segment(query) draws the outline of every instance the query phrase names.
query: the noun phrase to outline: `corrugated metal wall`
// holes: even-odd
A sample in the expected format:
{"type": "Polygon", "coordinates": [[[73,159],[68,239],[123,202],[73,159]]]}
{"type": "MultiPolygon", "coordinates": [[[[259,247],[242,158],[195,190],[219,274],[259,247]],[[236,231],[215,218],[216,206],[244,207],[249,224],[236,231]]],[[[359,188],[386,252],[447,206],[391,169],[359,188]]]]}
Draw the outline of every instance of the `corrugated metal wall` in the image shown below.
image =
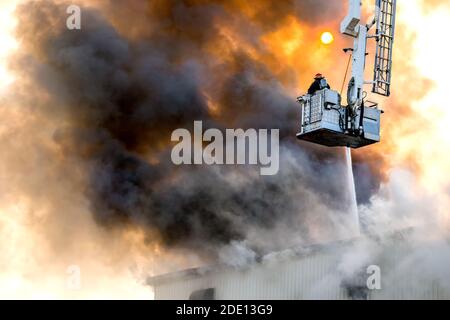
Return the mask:
{"type": "MultiPolygon", "coordinates": [[[[250,299],[330,299],[335,300],[350,299],[346,289],[342,284],[342,278],[339,273],[338,267],[342,254],[340,249],[321,251],[293,258],[286,258],[278,257],[269,261],[254,265],[246,270],[239,270],[230,268],[215,272],[210,272],[203,275],[175,276],[154,285],[155,299],[188,299],[193,291],[209,288],[215,288],[215,299],[243,300],[250,299]]],[[[391,247],[388,255],[380,255],[375,263],[383,270],[390,270],[386,273],[382,273],[382,290],[368,290],[368,299],[450,299],[450,292],[439,285],[438,281],[422,277],[420,269],[408,268],[407,274],[404,267],[400,268],[399,264],[404,248],[401,246],[391,247]]]]}
{"type": "Polygon", "coordinates": [[[319,253],[299,259],[287,259],[283,261],[278,260],[255,265],[246,270],[229,269],[219,272],[197,277],[175,277],[171,280],[154,286],[155,294],[155,299],[188,299],[192,291],[209,288],[216,288],[216,299],[234,299],[238,300],[253,299],[346,299],[346,290],[340,286],[340,279],[336,269],[337,263],[335,255],[319,253]]]}

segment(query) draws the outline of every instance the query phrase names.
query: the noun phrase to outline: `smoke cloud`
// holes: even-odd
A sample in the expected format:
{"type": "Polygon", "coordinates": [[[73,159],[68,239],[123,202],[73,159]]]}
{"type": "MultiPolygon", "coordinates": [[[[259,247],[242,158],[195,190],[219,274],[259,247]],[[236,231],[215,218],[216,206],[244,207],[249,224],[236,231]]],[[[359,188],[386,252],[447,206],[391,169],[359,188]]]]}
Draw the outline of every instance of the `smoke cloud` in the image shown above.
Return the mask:
{"type": "MultiPolygon", "coordinates": [[[[2,143],[1,178],[7,191],[1,203],[18,202],[30,212],[24,219],[35,232],[42,232],[49,256],[58,256],[67,266],[73,257],[72,242],[78,239],[87,246],[78,259],[88,260],[88,252],[99,250],[99,258],[120,269],[122,255],[136,264],[159,265],[152,271],[159,272],[215,259],[231,260],[237,265],[269,252],[307,243],[330,241],[350,236],[348,218],[349,200],[346,186],[344,154],[339,150],[332,150],[296,141],[295,134],[299,126],[298,106],[294,98],[307,88],[318,65],[329,72],[328,79],[339,91],[345,66],[334,66],[337,58],[346,60],[340,49],[344,41],[334,48],[324,48],[313,42],[319,29],[336,27],[346,10],[343,1],[194,1],[83,1],[81,30],[71,31],[66,28],[66,2],[48,1],[26,1],[16,9],[18,23],[16,33],[21,48],[10,58],[10,66],[17,79],[9,93],[2,98],[2,143]],[[172,131],[178,128],[192,129],[194,120],[202,120],[205,128],[280,129],[280,173],[272,177],[259,176],[259,169],[251,166],[174,166],[170,159],[172,131]],[[87,243],[95,243],[93,251],[87,243]]],[[[392,165],[385,151],[396,149],[395,144],[386,143],[355,153],[358,199],[365,207],[367,226],[378,228],[382,218],[371,219],[371,213],[381,201],[380,194],[390,177],[392,165]]],[[[417,120],[407,101],[399,101],[395,96],[390,115],[399,110],[417,120]]],[[[397,117],[393,116],[386,123],[386,138],[395,134],[397,117]]],[[[412,96],[420,98],[425,92],[414,92],[412,96]]],[[[419,83],[428,84],[426,80],[416,76],[419,83]]]]}
{"type": "MultiPolygon", "coordinates": [[[[281,224],[296,226],[306,240],[315,240],[308,227],[308,211],[312,211],[332,226],[331,213],[345,211],[345,194],[340,193],[342,169],[339,158],[333,151],[325,155],[293,141],[298,124],[297,105],[275,75],[262,63],[240,48],[231,50],[223,56],[204,48],[218,41],[232,45],[221,33],[221,25],[230,22],[246,23],[247,17],[234,15],[240,8],[233,4],[229,7],[221,2],[149,2],[146,7],[152,24],[141,26],[150,29],[142,35],[135,33],[133,38],[126,37],[97,9],[83,9],[83,30],[75,32],[65,29],[64,5],[47,1],[26,3],[17,12],[21,22],[16,32],[23,42],[23,52],[15,61],[15,68],[49,99],[38,112],[51,119],[58,117],[62,121],[55,127],[53,142],[66,160],[78,163],[88,176],[84,192],[95,220],[104,227],[140,225],[155,234],[164,245],[185,247],[214,252],[220,246],[235,240],[245,240],[249,229],[270,230],[281,224]],[[259,177],[255,168],[175,167],[170,160],[170,133],[177,128],[191,128],[194,120],[203,120],[209,127],[226,128],[276,128],[281,130],[283,151],[281,175],[271,178],[259,177]],[[317,206],[309,203],[323,202],[322,214],[317,214],[317,206]],[[211,104],[219,105],[219,110],[212,110],[211,104]],[[47,22],[42,29],[42,21],[47,22]]],[[[270,28],[265,22],[273,19],[265,14],[273,3],[264,3],[253,14],[257,24],[270,28]]],[[[280,7],[274,12],[281,20],[294,9],[302,10],[298,1],[280,7]]],[[[123,5],[115,3],[108,9],[120,12],[123,5]]]]}

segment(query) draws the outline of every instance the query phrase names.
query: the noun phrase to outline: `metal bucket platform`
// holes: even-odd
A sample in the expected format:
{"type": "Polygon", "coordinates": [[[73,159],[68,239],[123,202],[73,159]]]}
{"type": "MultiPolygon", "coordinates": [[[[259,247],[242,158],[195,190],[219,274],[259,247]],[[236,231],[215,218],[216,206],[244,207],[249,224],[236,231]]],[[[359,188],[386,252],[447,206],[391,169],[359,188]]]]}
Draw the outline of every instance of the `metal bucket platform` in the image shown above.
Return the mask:
{"type": "Polygon", "coordinates": [[[297,135],[298,139],[330,147],[344,147],[359,148],[380,142],[380,119],[382,111],[378,109],[376,104],[374,104],[358,109],[354,122],[357,127],[353,130],[349,129],[350,126],[347,115],[347,108],[341,106],[340,96],[336,91],[325,89],[311,95],[306,95],[299,98],[301,106],[302,120],[301,131],[297,135]]]}

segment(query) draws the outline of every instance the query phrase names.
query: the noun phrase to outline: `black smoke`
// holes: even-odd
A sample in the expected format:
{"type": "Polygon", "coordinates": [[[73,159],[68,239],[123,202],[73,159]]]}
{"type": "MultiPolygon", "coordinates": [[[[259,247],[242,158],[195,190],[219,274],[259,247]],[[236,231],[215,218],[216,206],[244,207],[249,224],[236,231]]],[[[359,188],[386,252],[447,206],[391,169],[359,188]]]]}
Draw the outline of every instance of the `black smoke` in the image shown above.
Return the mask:
{"type": "MultiPolygon", "coordinates": [[[[70,32],[65,26],[67,4],[56,4],[51,1],[34,1],[23,4],[17,12],[20,22],[17,32],[22,42],[22,52],[16,62],[22,76],[34,83],[37,92],[44,92],[48,100],[39,111],[58,122],[53,139],[66,157],[82,163],[89,176],[89,181],[84,190],[96,221],[105,228],[138,224],[157,234],[165,245],[210,251],[233,240],[248,240],[250,230],[258,230],[273,246],[290,244],[279,240],[272,230],[286,230],[293,233],[282,234],[282,238],[316,239],[311,224],[332,225],[336,222],[333,215],[346,210],[342,157],[342,153],[294,141],[299,119],[295,97],[287,94],[282,84],[268,67],[231,43],[219,30],[223,23],[252,27],[241,32],[255,48],[265,49],[254,37],[268,28],[272,28],[287,15],[296,14],[307,22],[331,19],[335,11],[321,11],[324,1],[254,1],[257,9],[252,22],[240,9],[238,1],[131,1],[111,1],[102,3],[102,10],[83,7],[82,30],[70,32]],[[261,177],[257,167],[240,167],[174,166],[170,160],[170,134],[177,128],[191,129],[194,120],[203,120],[204,127],[280,129],[281,145],[280,174],[272,177],[261,177]],[[218,44],[230,49],[223,59],[211,53],[210,46],[218,44]],[[213,99],[220,107],[220,113],[211,112],[208,99],[213,99]]],[[[340,8],[341,0],[330,5],[326,8],[340,8]]]]}

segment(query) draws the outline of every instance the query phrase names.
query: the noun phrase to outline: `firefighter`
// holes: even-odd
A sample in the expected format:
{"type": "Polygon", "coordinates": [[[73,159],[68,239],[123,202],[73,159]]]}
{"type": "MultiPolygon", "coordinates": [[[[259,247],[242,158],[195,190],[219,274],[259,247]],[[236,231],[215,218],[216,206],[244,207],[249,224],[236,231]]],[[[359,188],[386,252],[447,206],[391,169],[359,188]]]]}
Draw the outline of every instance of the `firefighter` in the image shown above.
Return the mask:
{"type": "Polygon", "coordinates": [[[330,89],[330,87],[325,78],[322,74],[319,73],[315,75],[314,82],[313,82],[308,90],[308,94],[313,95],[318,91],[321,90],[326,89],[324,88],[330,89]]]}

